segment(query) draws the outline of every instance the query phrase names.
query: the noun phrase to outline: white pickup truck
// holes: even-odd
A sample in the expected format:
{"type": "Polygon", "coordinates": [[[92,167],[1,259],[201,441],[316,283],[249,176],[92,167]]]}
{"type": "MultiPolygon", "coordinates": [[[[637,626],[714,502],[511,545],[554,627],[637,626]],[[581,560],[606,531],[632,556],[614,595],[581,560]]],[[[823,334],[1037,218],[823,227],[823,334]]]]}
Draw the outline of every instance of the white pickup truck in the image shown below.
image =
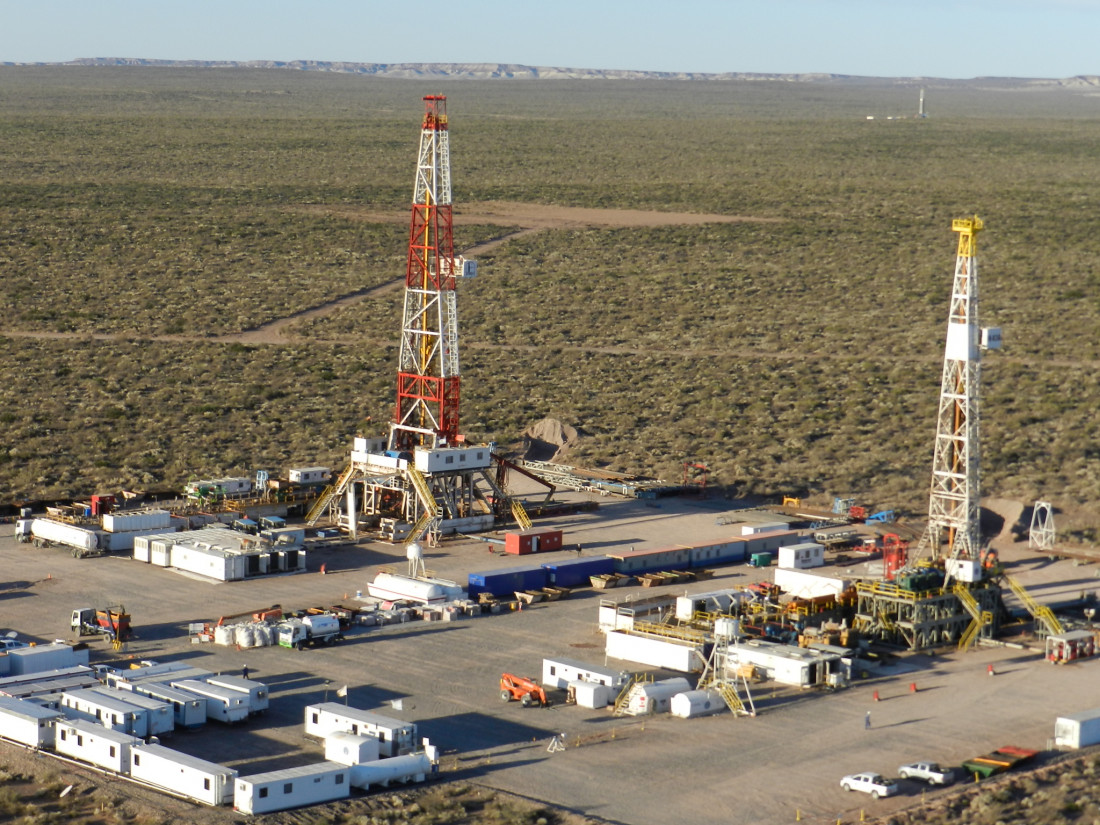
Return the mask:
{"type": "Polygon", "coordinates": [[[868,772],[844,776],[839,783],[845,791],[858,791],[870,794],[873,799],[893,795],[897,793],[899,789],[898,784],[892,779],[887,779],[876,773],[868,772]]]}
{"type": "Polygon", "coordinates": [[[952,770],[942,768],[938,763],[927,761],[919,761],[898,767],[898,776],[904,779],[914,779],[921,780],[933,785],[942,785],[951,784],[954,780],[954,774],[952,770]]]}

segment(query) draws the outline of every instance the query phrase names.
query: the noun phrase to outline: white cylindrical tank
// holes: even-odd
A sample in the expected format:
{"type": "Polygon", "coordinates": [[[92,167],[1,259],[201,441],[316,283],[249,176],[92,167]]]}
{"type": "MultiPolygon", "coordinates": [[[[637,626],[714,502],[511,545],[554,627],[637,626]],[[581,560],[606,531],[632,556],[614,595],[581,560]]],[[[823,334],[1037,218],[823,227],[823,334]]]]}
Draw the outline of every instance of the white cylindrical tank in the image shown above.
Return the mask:
{"type": "Polygon", "coordinates": [[[416,578],[383,572],[378,574],[372,582],[367,585],[368,593],[373,597],[389,601],[408,600],[428,604],[448,601],[448,594],[441,584],[416,578]]]}
{"type": "Polygon", "coordinates": [[[351,787],[366,789],[373,785],[386,785],[394,781],[405,783],[424,781],[432,771],[432,764],[427,754],[420,753],[391,757],[372,762],[351,766],[351,787]]]}
{"type": "Polygon", "coordinates": [[[681,718],[691,718],[720,712],[726,708],[726,704],[716,690],[691,690],[674,695],[671,699],[670,706],[671,715],[681,718]]]}

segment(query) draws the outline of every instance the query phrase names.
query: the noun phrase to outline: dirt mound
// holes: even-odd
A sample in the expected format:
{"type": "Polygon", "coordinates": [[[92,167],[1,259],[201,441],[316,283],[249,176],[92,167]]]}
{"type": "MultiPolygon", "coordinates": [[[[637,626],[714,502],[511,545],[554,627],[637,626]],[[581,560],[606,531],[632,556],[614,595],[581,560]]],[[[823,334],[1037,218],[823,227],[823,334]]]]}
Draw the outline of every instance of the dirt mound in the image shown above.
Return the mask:
{"type": "Polygon", "coordinates": [[[1017,528],[1024,510],[1024,506],[1022,502],[1009,499],[995,498],[983,498],[981,502],[981,525],[983,535],[988,538],[991,546],[1003,543],[1010,545],[1015,541],[1014,528],[1017,528]]]}
{"type": "Polygon", "coordinates": [[[545,418],[526,428],[523,434],[523,456],[525,460],[542,461],[560,461],[578,441],[578,434],[576,429],[554,418],[545,418]]]}

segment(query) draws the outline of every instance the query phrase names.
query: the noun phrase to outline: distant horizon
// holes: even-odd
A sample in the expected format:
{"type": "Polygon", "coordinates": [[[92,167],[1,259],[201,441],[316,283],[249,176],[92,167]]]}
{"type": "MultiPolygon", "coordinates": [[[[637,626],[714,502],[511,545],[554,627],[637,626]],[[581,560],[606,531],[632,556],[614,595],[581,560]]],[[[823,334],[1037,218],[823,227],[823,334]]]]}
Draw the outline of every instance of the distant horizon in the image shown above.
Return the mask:
{"type": "Polygon", "coordinates": [[[214,0],[97,0],[43,0],[37,3],[6,3],[0,62],[19,64],[63,64],[97,55],[110,59],[235,62],[312,60],[317,62],[491,64],[574,68],[595,71],[695,74],[820,74],[862,77],[924,77],[950,80],[988,77],[1054,79],[1100,75],[1100,57],[1093,41],[1100,28],[1100,0],[971,0],[963,5],[947,0],[772,0],[767,4],[745,0],[686,0],[672,11],[667,0],[557,0],[553,10],[498,0],[469,0],[460,6],[441,0],[420,0],[415,15],[382,0],[234,0],[229,4],[214,0]]]}
{"type": "Polygon", "coordinates": [[[730,70],[719,72],[652,70],[629,68],[599,68],[587,66],[543,65],[494,61],[368,61],[309,58],[278,59],[274,58],[254,58],[246,60],[214,58],[158,58],[129,55],[104,55],[100,56],[82,56],[62,61],[0,61],[0,66],[17,67],[42,66],[84,66],[100,64],[122,66],[220,65],[228,68],[258,64],[278,64],[272,67],[303,71],[302,66],[411,67],[418,66],[453,67],[502,67],[532,71],[579,72],[598,74],[668,75],[693,78],[750,76],[769,77],[809,77],[818,76],[836,78],[965,82],[983,80],[1021,80],[1060,81],[1074,79],[1100,78],[1100,73],[1083,73],[1061,76],[981,75],[970,77],[955,77],[931,75],[872,75],[822,71],[806,72],[767,72],[730,70]]]}

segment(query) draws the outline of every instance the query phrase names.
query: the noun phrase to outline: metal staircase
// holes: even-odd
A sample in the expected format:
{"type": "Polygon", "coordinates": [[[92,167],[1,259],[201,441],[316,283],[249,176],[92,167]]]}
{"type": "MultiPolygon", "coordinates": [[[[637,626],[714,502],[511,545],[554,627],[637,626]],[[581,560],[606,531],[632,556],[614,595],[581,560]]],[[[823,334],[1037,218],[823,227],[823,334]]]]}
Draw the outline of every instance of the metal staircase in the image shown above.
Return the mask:
{"type": "Polygon", "coordinates": [[[624,686],[617,697],[613,707],[613,716],[619,717],[624,715],[627,708],[632,690],[637,685],[643,684],[654,681],[651,675],[645,674],[635,674],[631,678],[624,686]]]}
{"type": "Polygon", "coordinates": [[[961,583],[957,583],[952,590],[973,620],[960,637],[958,644],[958,649],[963,652],[971,645],[985,625],[992,623],[994,615],[988,611],[982,611],[978,603],[965,585],[961,583]]]}
{"type": "Polygon", "coordinates": [[[1064,629],[1060,622],[1050,608],[1037,602],[1018,581],[1005,573],[1004,578],[1036,622],[1042,624],[1046,629],[1048,635],[1052,635],[1062,633],[1064,629]]]}
{"type": "Polygon", "coordinates": [[[511,501],[511,511],[517,523],[521,530],[529,530],[534,525],[521,500],[512,498],[511,501]]]}
{"type": "Polygon", "coordinates": [[[343,493],[354,472],[354,464],[349,464],[335,483],[326,487],[320,496],[311,508],[306,518],[306,525],[313,527],[335,498],[343,493]]]}

